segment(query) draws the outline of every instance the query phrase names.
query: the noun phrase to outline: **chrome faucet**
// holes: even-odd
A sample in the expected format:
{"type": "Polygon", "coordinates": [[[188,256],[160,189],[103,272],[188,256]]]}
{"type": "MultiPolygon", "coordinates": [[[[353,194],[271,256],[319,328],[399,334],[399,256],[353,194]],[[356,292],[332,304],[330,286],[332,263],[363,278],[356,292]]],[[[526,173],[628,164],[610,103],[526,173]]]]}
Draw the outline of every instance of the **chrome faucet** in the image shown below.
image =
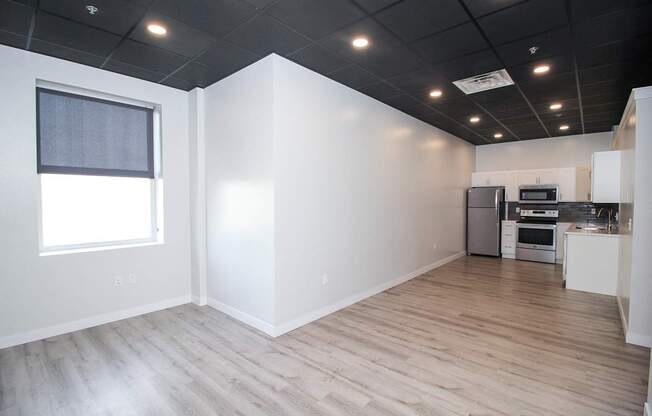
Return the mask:
{"type": "Polygon", "coordinates": [[[606,210],[608,214],[608,226],[607,230],[610,231],[612,228],[611,218],[613,213],[612,209],[603,207],[599,209],[597,213],[596,218],[600,218],[601,215],[604,210],[606,210]]]}

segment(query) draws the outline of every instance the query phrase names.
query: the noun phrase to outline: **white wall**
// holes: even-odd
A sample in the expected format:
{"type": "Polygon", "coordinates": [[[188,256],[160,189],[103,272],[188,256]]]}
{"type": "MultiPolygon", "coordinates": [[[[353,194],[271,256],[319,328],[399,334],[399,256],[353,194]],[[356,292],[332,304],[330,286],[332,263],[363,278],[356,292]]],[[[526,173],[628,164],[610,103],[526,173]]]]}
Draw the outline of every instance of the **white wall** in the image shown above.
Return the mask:
{"type": "Polygon", "coordinates": [[[209,303],[268,332],[278,334],[410,277],[412,273],[420,273],[464,250],[464,189],[469,186],[474,162],[474,147],[466,142],[282,58],[272,55],[206,89],[208,236],[209,303]],[[323,286],[322,275],[328,274],[329,282],[323,286]]]}
{"type": "Polygon", "coordinates": [[[261,325],[272,326],[274,319],[274,266],[273,127],[273,58],[270,56],[205,89],[206,151],[207,246],[208,269],[207,273],[209,303],[220,308],[230,308],[259,321],[261,325]]]}
{"type": "Polygon", "coordinates": [[[577,135],[493,144],[476,146],[476,159],[475,172],[528,169],[573,167],[591,165],[591,154],[598,151],[606,151],[611,149],[612,132],[605,132],[582,135],[577,135]]]}
{"type": "Polygon", "coordinates": [[[278,56],[275,61],[275,198],[277,309],[276,321],[280,325],[427,266],[464,250],[465,217],[464,198],[474,164],[474,148],[468,143],[278,56]],[[328,274],[328,285],[321,284],[323,274],[328,274]]]}
{"type": "Polygon", "coordinates": [[[118,311],[137,309],[143,311],[157,306],[189,301],[189,242],[188,109],[187,93],[160,85],[0,45],[0,118],[2,150],[0,154],[0,229],[2,233],[0,240],[0,346],[50,334],[47,329],[54,325],[62,325],[67,330],[98,321],[90,318],[102,315],[102,319],[115,318],[118,311]],[[39,256],[39,177],[36,172],[35,101],[35,83],[37,79],[55,82],[162,105],[163,169],[165,193],[165,244],[143,247],[61,255],[39,256]],[[117,287],[113,283],[113,275],[137,273],[137,283],[117,287]]]}
{"type": "Polygon", "coordinates": [[[618,290],[619,300],[623,308],[623,319],[627,327],[627,342],[648,346],[652,345],[652,258],[650,254],[652,250],[652,143],[649,139],[652,135],[652,87],[634,89],[614,141],[614,149],[623,150],[623,159],[621,175],[621,191],[620,218],[621,230],[626,234],[621,249],[622,260],[619,266],[619,285],[618,290]],[[631,221],[632,227],[627,226],[631,221]]]}

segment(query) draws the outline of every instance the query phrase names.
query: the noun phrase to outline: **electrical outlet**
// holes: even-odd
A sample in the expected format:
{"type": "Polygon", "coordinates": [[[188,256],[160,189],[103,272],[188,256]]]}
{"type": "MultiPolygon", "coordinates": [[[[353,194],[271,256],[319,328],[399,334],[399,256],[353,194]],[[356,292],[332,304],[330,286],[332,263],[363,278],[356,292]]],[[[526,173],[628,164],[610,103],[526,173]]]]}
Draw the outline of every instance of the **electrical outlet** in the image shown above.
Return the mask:
{"type": "Polygon", "coordinates": [[[329,282],[329,278],[328,274],[323,274],[321,278],[322,285],[324,286],[328,284],[329,282]]]}
{"type": "Polygon", "coordinates": [[[520,207],[516,207],[515,210],[516,213],[520,213],[520,207]]]}
{"type": "Polygon", "coordinates": [[[117,287],[122,286],[124,282],[123,281],[123,277],[121,276],[115,276],[114,279],[114,285],[117,287]]]}
{"type": "Polygon", "coordinates": [[[595,208],[591,208],[591,214],[594,215],[596,214],[596,210],[595,208]]]}
{"type": "Polygon", "coordinates": [[[128,273],[127,279],[128,283],[133,284],[135,284],[137,280],[137,277],[135,273],[130,273],[129,275],[128,273]]]}

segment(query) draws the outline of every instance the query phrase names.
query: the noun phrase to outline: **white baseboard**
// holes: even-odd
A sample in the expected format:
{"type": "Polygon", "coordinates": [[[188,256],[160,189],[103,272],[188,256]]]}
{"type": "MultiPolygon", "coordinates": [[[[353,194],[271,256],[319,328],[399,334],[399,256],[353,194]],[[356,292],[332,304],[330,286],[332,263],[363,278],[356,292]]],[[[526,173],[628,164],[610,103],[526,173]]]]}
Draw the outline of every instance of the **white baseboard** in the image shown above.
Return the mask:
{"type": "Polygon", "coordinates": [[[346,307],[403,283],[457,259],[465,256],[467,252],[463,251],[420,268],[410,273],[353,295],[334,303],[305,314],[299,317],[285,322],[278,325],[273,325],[214,299],[208,298],[208,305],[228,315],[273,337],[277,337],[346,307]]]}
{"type": "Polygon", "coordinates": [[[205,296],[201,297],[196,295],[192,295],[191,299],[193,303],[199,306],[204,306],[208,304],[207,296],[206,298],[205,296]]]}
{"type": "Polygon", "coordinates": [[[0,349],[14,346],[68,333],[136,316],[190,303],[191,299],[190,295],[180,297],[121,310],[97,315],[82,319],[65,323],[42,328],[22,333],[7,336],[0,338],[0,349]]]}
{"type": "Polygon", "coordinates": [[[237,320],[242,322],[271,336],[275,336],[274,326],[269,323],[237,309],[223,303],[212,298],[208,298],[208,306],[209,306],[232,317],[237,320]]]}
{"type": "Polygon", "coordinates": [[[373,287],[369,289],[303,315],[299,317],[275,326],[275,336],[279,336],[284,334],[339,310],[394,287],[455,260],[465,256],[467,252],[463,251],[425,266],[405,275],[373,287]]]}
{"type": "Polygon", "coordinates": [[[623,306],[621,300],[621,298],[622,297],[618,296],[616,297],[617,301],[618,309],[621,320],[623,332],[626,338],[628,331],[628,323],[626,319],[626,315],[625,315],[623,306]]]}
{"type": "Polygon", "coordinates": [[[652,416],[652,410],[649,403],[647,401],[644,405],[644,416],[652,416]]]}

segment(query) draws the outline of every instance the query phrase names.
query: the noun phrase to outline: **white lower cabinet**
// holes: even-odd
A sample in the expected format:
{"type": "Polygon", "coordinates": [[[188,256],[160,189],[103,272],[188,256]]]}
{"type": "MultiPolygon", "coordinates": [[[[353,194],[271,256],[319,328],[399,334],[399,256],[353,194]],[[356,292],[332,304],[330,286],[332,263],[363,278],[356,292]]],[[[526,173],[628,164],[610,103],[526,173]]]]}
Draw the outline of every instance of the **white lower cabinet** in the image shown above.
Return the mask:
{"type": "Polygon", "coordinates": [[[516,221],[507,220],[503,220],[501,227],[501,251],[502,257],[515,259],[516,237],[516,221]]]}
{"type": "Polygon", "coordinates": [[[617,286],[619,255],[620,235],[573,234],[569,233],[565,235],[566,245],[565,249],[566,253],[564,261],[564,275],[567,289],[570,289],[615,296],[617,292],[617,286]]]}

